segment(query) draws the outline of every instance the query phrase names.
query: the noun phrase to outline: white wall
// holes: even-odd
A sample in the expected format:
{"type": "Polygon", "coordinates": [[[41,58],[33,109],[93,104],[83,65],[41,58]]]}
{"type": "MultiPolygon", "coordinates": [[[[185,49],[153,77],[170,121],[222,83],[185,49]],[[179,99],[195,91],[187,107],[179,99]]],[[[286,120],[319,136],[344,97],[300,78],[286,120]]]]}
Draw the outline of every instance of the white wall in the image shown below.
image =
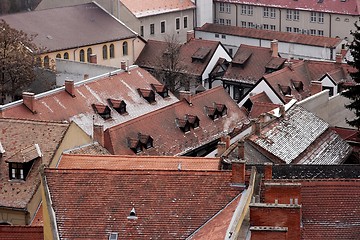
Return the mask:
{"type": "Polygon", "coordinates": [[[213,5],[213,1],[211,0],[194,0],[196,5],[196,27],[200,27],[206,23],[213,23],[214,15],[213,5]]]}
{"type": "Polygon", "coordinates": [[[321,81],[323,87],[329,87],[333,88],[333,93],[335,96],[338,92],[337,84],[336,86],[333,81],[326,75],[321,81]]]}

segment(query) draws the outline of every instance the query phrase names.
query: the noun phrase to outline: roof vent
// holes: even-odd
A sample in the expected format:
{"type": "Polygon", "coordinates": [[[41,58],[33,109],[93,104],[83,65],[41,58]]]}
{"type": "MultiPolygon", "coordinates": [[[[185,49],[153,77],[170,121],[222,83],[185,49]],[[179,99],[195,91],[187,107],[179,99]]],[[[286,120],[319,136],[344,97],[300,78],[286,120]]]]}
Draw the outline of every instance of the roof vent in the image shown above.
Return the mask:
{"type": "Polygon", "coordinates": [[[126,218],[129,220],[136,220],[139,218],[136,216],[136,212],[134,206],[130,212],[129,216],[126,218]]]}
{"type": "Polygon", "coordinates": [[[181,162],[179,162],[178,167],[178,171],[181,171],[182,169],[181,162]]]}
{"type": "Polygon", "coordinates": [[[116,232],[112,232],[111,234],[110,232],[109,239],[110,240],[117,240],[118,238],[118,233],[116,232]]]}
{"type": "Polygon", "coordinates": [[[5,150],[2,145],[0,141],[0,157],[2,157],[2,156],[5,152],[5,150]]]}

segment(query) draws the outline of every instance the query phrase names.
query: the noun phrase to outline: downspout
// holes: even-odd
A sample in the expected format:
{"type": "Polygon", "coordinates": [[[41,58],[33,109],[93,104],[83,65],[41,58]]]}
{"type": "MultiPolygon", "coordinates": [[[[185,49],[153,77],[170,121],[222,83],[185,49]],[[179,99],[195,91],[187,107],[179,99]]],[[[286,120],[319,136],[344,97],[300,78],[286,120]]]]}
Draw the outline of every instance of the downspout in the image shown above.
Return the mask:
{"type": "Polygon", "coordinates": [[[238,4],[235,4],[236,12],[236,26],[238,27],[239,26],[238,19],[238,4]]]}
{"type": "MultiPolygon", "coordinates": [[[[133,57],[132,61],[133,60],[131,65],[133,65],[135,61],[135,48],[134,43],[135,41],[138,36],[137,34],[136,37],[136,38],[132,39],[132,59],[133,57]]],[[[128,65],[127,67],[129,67],[128,65]]]]}
{"type": "Polygon", "coordinates": [[[281,16],[282,18],[281,13],[281,9],[279,9],[279,30],[281,33],[281,16]]]}
{"type": "Polygon", "coordinates": [[[333,36],[332,35],[332,30],[331,32],[332,28],[332,16],[329,12],[329,19],[330,17],[329,26],[329,37],[333,36]]]}
{"type": "Polygon", "coordinates": [[[73,50],[73,60],[76,61],[76,54],[75,53],[77,49],[78,51],[79,47],[77,47],[77,48],[73,50]]]}

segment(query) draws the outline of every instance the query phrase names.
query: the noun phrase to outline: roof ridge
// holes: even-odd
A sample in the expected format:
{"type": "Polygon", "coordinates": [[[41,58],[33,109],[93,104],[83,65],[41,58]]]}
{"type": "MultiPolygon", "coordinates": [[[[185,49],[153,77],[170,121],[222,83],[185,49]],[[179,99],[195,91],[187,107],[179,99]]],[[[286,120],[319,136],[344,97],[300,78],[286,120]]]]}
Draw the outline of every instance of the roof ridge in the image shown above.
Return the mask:
{"type": "Polygon", "coordinates": [[[84,154],[78,154],[66,153],[62,155],[64,156],[71,157],[79,157],[98,158],[117,158],[121,159],[130,158],[134,158],[153,159],[167,159],[182,160],[186,159],[187,160],[200,160],[204,161],[213,160],[219,160],[219,158],[213,157],[206,158],[202,157],[198,157],[178,156],[166,156],[140,155],[114,155],[110,154],[104,155],[84,154]]]}
{"type": "Polygon", "coordinates": [[[0,121],[3,122],[10,122],[6,120],[10,120],[12,122],[29,123],[42,125],[46,124],[61,125],[67,126],[71,124],[67,121],[59,121],[47,120],[29,119],[23,118],[25,119],[20,118],[2,117],[4,118],[0,118],[0,121]]]}

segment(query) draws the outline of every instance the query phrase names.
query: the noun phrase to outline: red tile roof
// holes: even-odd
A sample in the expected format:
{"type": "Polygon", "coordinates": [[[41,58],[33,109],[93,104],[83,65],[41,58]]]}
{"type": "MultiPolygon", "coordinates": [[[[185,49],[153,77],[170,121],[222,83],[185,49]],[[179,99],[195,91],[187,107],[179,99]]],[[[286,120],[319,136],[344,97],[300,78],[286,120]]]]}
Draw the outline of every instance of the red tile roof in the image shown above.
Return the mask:
{"type": "MultiPolygon", "coordinates": [[[[185,72],[185,73],[197,76],[201,76],[206,67],[211,59],[215,51],[220,44],[220,42],[216,41],[203,40],[199,39],[191,39],[189,42],[182,44],[180,48],[179,59],[179,66],[178,67],[179,71],[185,72]],[[208,49],[210,51],[208,53],[202,61],[193,61],[192,57],[199,49],[203,51],[204,49],[208,49]]],[[[148,40],[147,44],[145,46],[137,59],[134,63],[141,67],[155,69],[161,68],[165,64],[161,62],[161,59],[168,46],[168,43],[163,41],[148,40]]]]}
{"type": "Polygon", "coordinates": [[[334,48],[340,44],[342,40],[338,38],[332,38],[328,37],[314,36],[303,34],[282,32],[276,31],[255,29],[251,28],[245,28],[233,26],[207,23],[201,27],[195,29],[198,31],[217,33],[235,36],[247,37],[250,38],[263,39],[271,41],[275,39],[281,42],[294,43],[306,45],[316,46],[330,48],[334,48]]]}
{"type": "Polygon", "coordinates": [[[154,15],[162,14],[171,12],[187,10],[188,9],[195,9],[195,4],[190,0],[181,0],[183,1],[175,0],[155,0],[151,1],[133,0],[121,0],[121,3],[123,3],[125,7],[129,9],[137,18],[146,17],[154,15]]]}
{"type": "Polygon", "coordinates": [[[336,13],[348,15],[359,15],[359,9],[360,5],[358,0],[344,0],[346,1],[338,0],[321,0],[323,1],[316,0],[312,1],[308,0],[301,0],[303,1],[294,0],[290,1],[286,0],[274,0],[270,1],[264,0],[213,0],[216,2],[225,2],[239,4],[244,4],[258,6],[264,6],[278,8],[291,9],[295,9],[309,11],[314,11],[330,13],[336,13]]]}
{"type": "Polygon", "coordinates": [[[231,172],[217,171],[146,171],[76,170],[46,169],[45,174],[59,233],[62,238],[73,239],[80,237],[95,239],[109,239],[110,232],[117,232],[120,239],[184,239],[205,223],[242,192],[242,188],[231,186],[231,172]],[[128,219],[130,212],[134,207],[137,219],[128,219]]]}
{"type": "Polygon", "coordinates": [[[277,104],[270,103],[255,101],[257,102],[254,102],[249,114],[249,117],[253,119],[256,118],[258,118],[262,113],[266,113],[274,109],[279,107],[281,105],[277,104]]]}
{"type": "Polygon", "coordinates": [[[302,204],[302,221],[303,225],[302,232],[302,240],[333,239],[358,239],[360,235],[360,227],[359,223],[360,217],[360,181],[351,181],[329,180],[327,181],[306,181],[302,182],[301,190],[302,204]]]}
{"type": "Polygon", "coordinates": [[[105,147],[113,154],[123,154],[130,155],[134,154],[128,144],[128,139],[137,139],[138,133],[149,135],[153,140],[153,147],[148,149],[144,148],[141,154],[150,155],[172,155],[183,154],[198,147],[217,139],[226,132],[232,132],[235,127],[241,126],[248,121],[246,115],[230,97],[221,86],[198,94],[192,97],[191,104],[184,100],[173,104],[148,114],[142,116],[122,124],[109,128],[105,132],[105,147]],[[225,104],[227,108],[227,114],[213,121],[207,114],[206,107],[214,107],[214,103],[225,104]],[[197,116],[199,120],[199,127],[190,127],[190,123],[188,119],[188,115],[197,116]],[[190,131],[185,133],[181,128],[179,120],[187,120],[190,131]]]}
{"type": "Polygon", "coordinates": [[[45,52],[49,52],[54,51],[80,47],[136,37],[136,33],[131,30],[112,16],[106,12],[95,3],[85,4],[67,7],[62,7],[44,10],[27,12],[15,14],[5,15],[1,16],[0,19],[4,19],[11,27],[23,31],[29,35],[36,35],[33,42],[39,47],[45,47],[45,52]],[[81,28],[81,34],[78,33],[81,28]]]}
{"type": "Polygon", "coordinates": [[[269,48],[260,47],[252,46],[241,44],[234,56],[232,63],[230,65],[226,71],[223,77],[224,80],[229,80],[241,82],[249,84],[254,84],[267,72],[269,63],[274,63],[270,68],[281,69],[286,59],[278,57],[279,58],[273,58],[271,49],[269,48]]]}
{"type": "Polygon", "coordinates": [[[93,123],[103,124],[105,129],[111,126],[130,120],[143,114],[165,106],[178,101],[176,97],[170,93],[168,98],[163,98],[159,95],[155,94],[156,104],[150,104],[143,98],[139,94],[136,89],[138,88],[151,89],[151,84],[159,84],[159,82],[147,71],[136,66],[132,66],[128,72],[122,71],[115,75],[109,77],[89,79],[75,84],[74,92],[76,93],[74,98],[64,90],[64,87],[41,94],[35,96],[35,106],[36,114],[34,114],[24,105],[22,100],[6,105],[0,106],[0,114],[3,117],[10,117],[24,119],[49,120],[58,121],[75,121],[86,133],[91,134],[93,123]],[[125,100],[127,113],[122,115],[111,108],[111,119],[105,120],[93,109],[92,104],[101,104],[108,107],[108,99],[125,100]]]}
{"type": "Polygon", "coordinates": [[[32,220],[30,225],[33,226],[42,226],[44,225],[43,220],[43,210],[42,203],[40,203],[40,205],[32,220]]]}
{"type": "Polygon", "coordinates": [[[97,142],[93,142],[93,143],[77,147],[69,150],[68,151],[64,151],[69,154],[77,154],[82,155],[80,154],[97,155],[108,155],[110,154],[108,150],[103,147],[97,142]]]}
{"type": "Polygon", "coordinates": [[[40,182],[39,177],[39,168],[41,164],[49,165],[50,161],[62,140],[68,128],[69,124],[51,122],[10,119],[0,119],[0,141],[5,151],[4,155],[0,160],[0,182],[1,186],[0,195],[0,206],[25,209],[28,203],[31,199],[40,182]],[[9,171],[9,164],[5,161],[12,161],[9,158],[19,151],[29,146],[32,146],[37,143],[43,155],[42,159],[36,159],[25,181],[19,180],[10,180],[9,171]]]}
{"type": "Polygon", "coordinates": [[[0,226],[0,239],[5,240],[25,240],[29,239],[34,240],[42,240],[44,239],[43,232],[43,227],[41,226],[0,226]]]}
{"type": "Polygon", "coordinates": [[[94,156],[96,155],[77,155],[63,154],[59,163],[58,168],[65,169],[102,169],[125,170],[218,170],[220,165],[220,158],[187,157],[150,156],[109,155],[94,156]]]}

